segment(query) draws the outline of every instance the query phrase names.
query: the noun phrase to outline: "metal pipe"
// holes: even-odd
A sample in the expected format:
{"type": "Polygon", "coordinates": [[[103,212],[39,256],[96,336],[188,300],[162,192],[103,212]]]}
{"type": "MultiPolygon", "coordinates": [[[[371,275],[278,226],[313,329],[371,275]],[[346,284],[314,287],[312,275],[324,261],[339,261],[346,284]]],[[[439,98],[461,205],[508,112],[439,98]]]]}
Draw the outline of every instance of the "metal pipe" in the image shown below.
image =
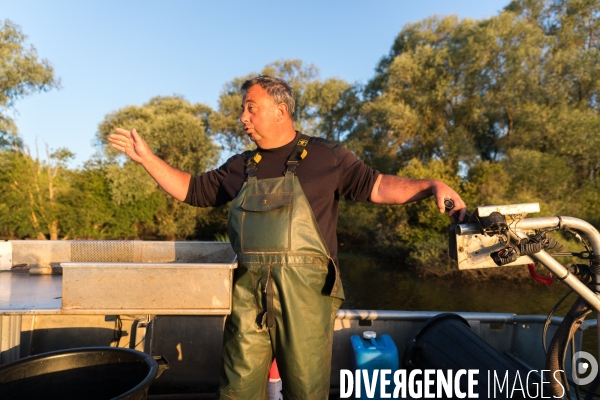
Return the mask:
{"type": "MultiPolygon", "coordinates": [[[[600,255],[600,234],[597,229],[587,222],[578,218],[570,217],[544,217],[540,218],[533,218],[521,220],[515,224],[515,229],[541,229],[551,227],[557,227],[561,228],[566,227],[574,229],[583,233],[589,240],[595,255],[600,255]]],[[[598,300],[597,295],[590,291],[587,287],[581,291],[577,290],[566,281],[573,276],[569,275],[565,281],[568,285],[585,298],[593,307],[598,312],[596,317],[597,323],[600,327],[600,311],[596,304],[598,300]]],[[[595,275],[596,288],[597,292],[600,288],[600,275],[595,275]]],[[[600,330],[598,330],[598,355],[600,358],[600,330]]],[[[537,259],[545,265],[551,270],[550,266],[538,258],[539,253],[532,256],[537,259]]],[[[553,258],[546,254],[540,258],[546,259],[546,261],[551,262],[547,258],[553,258]]],[[[552,265],[560,264],[552,259],[552,265]]],[[[583,284],[577,280],[580,283],[575,285],[579,286],[583,284]]]]}
{"type": "Polygon", "coordinates": [[[600,312],[600,298],[576,277],[568,272],[567,269],[546,252],[542,250],[538,253],[530,255],[547,267],[557,278],[561,280],[586,300],[595,310],[600,312]]]}
{"type": "Polygon", "coordinates": [[[587,222],[577,218],[560,216],[562,217],[552,217],[530,218],[521,220],[515,223],[511,228],[521,230],[531,230],[549,228],[559,228],[567,227],[582,232],[589,240],[595,254],[600,254],[600,233],[597,229],[587,222]]]}
{"type": "MultiPolygon", "coordinates": [[[[569,273],[567,269],[544,250],[543,250],[537,253],[529,255],[538,261],[548,268],[554,275],[586,300],[594,309],[600,313],[600,298],[576,277],[569,273]]],[[[518,222],[518,227],[516,226],[509,231],[510,236],[518,240],[526,236],[523,230],[543,229],[556,226],[557,228],[560,221],[558,217],[547,217],[524,220],[518,222]],[[529,223],[523,223],[526,221],[532,221],[529,223]]],[[[561,217],[561,219],[568,218],[575,221],[573,228],[580,230],[574,226],[580,226],[589,230],[589,228],[596,232],[596,238],[598,238],[598,233],[593,226],[582,220],[568,217],[561,217]]],[[[589,233],[593,236],[593,231],[589,233]]]]}
{"type": "MultiPolygon", "coordinates": [[[[387,310],[367,310],[345,309],[337,310],[336,319],[341,320],[366,320],[377,321],[375,320],[391,321],[395,320],[400,321],[423,321],[445,312],[441,311],[409,311],[387,310]]],[[[482,322],[492,322],[511,323],[516,316],[515,314],[509,313],[469,312],[458,312],[459,315],[468,320],[478,320],[482,322]]]]}
{"type": "Polygon", "coordinates": [[[459,235],[471,235],[482,234],[481,228],[479,224],[471,223],[467,224],[460,224],[456,225],[456,233],[459,235]]]}

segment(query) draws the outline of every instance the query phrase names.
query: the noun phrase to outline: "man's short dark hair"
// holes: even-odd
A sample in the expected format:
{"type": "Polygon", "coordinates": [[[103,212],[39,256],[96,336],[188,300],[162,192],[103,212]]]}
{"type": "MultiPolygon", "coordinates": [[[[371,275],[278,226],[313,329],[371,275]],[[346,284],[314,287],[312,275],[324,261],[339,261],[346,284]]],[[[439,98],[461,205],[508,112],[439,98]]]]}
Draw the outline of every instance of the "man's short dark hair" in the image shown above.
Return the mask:
{"type": "Polygon", "coordinates": [[[276,104],[285,103],[288,108],[288,114],[292,120],[295,110],[295,101],[292,87],[284,80],[282,79],[265,75],[261,75],[243,82],[241,89],[245,95],[248,90],[253,86],[257,84],[267,91],[267,92],[276,104]]]}

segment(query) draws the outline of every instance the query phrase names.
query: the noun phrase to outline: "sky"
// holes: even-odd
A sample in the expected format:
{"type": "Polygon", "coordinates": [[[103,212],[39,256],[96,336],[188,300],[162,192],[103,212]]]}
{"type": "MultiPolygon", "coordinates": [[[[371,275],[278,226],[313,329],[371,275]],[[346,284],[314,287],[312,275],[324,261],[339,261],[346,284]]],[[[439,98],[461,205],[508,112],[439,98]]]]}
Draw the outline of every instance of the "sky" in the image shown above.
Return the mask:
{"type": "Polygon", "coordinates": [[[142,105],[155,96],[181,95],[192,103],[204,103],[216,110],[219,95],[225,83],[236,77],[259,71],[267,64],[283,59],[300,59],[319,68],[321,79],[340,78],[352,83],[365,83],[374,76],[374,70],[380,59],[388,53],[395,38],[404,25],[434,15],[443,16],[453,14],[463,18],[481,19],[496,15],[508,4],[509,0],[371,0],[246,1],[236,0],[155,1],[77,0],[0,0],[0,20],[8,19],[19,25],[28,39],[26,44],[35,46],[39,57],[49,61],[61,83],[61,89],[31,95],[16,103],[16,113],[12,113],[21,136],[34,155],[38,147],[40,157],[45,159],[46,145],[52,150],[63,147],[75,153],[71,168],[81,167],[98,149],[94,145],[98,125],[107,114],[130,105],[142,105]]]}

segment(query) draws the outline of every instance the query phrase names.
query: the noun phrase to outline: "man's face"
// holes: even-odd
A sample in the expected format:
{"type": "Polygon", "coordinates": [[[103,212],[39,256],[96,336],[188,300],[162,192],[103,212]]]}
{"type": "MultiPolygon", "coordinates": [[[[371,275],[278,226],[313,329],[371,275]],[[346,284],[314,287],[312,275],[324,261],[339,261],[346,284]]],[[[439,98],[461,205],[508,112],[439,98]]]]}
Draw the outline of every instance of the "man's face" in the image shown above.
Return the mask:
{"type": "Polygon", "coordinates": [[[246,93],[242,103],[242,113],[239,120],[244,124],[244,131],[248,134],[249,138],[262,148],[269,148],[269,144],[280,134],[278,121],[281,121],[281,110],[265,90],[260,85],[256,84],[249,89],[246,93]]]}

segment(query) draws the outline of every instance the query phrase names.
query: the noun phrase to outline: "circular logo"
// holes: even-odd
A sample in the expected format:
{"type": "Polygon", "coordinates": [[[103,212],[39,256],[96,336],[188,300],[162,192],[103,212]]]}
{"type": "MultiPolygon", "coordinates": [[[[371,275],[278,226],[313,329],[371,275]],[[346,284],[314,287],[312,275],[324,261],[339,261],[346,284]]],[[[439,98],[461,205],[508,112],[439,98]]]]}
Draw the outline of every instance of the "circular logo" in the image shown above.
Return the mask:
{"type": "Polygon", "coordinates": [[[573,355],[572,360],[572,377],[574,382],[579,385],[585,385],[591,383],[598,374],[598,363],[592,354],[584,351],[578,351],[573,355]]]}

